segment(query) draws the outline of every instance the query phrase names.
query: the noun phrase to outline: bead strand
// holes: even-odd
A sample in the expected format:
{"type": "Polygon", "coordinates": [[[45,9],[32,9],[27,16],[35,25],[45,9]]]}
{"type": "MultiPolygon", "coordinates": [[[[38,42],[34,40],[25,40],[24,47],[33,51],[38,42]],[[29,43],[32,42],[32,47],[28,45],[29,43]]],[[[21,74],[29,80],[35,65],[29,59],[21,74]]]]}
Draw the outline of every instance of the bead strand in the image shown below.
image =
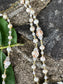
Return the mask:
{"type": "Polygon", "coordinates": [[[36,70],[36,61],[39,55],[37,43],[38,43],[38,38],[37,40],[34,30],[35,32],[35,27],[33,25],[33,17],[32,17],[34,12],[31,7],[31,5],[29,5],[29,0],[26,0],[24,5],[26,8],[26,12],[29,13],[30,17],[29,21],[30,23],[30,31],[32,32],[33,38],[33,43],[35,43],[35,47],[33,51],[32,50],[33,61],[32,70],[33,68],[34,81],[35,82],[38,84],[39,84],[39,80],[37,76],[36,78],[35,68],[36,70]]]}
{"type": "Polygon", "coordinates": [[[34,24],[37,26],[36,33],[37,36],[40,41],[41,45],[40,48],[42,57],[40,59],[43,64],[43,72],[45,76],[44,75],[45,82],[42,84],[47,84],[47,78],[48,80],[47,74],[48,70],[46,68],[45,61],[44,52],[43,51],[45,48],[43,44],[43,39],[42,41],[43,37],[43,32],[39,26],[38,23],[39,25],[39,20],[37,19],[36,18],[34,14],[34,24]]]}
{"type": "Polygon", "coordinates": [[[5,80],[7,76],[6,73],[7,69],[10,65],[11,64],[9,56],[10,55],[11,47],[10,48],[12,36],[11,35],[12,23],[11,25],[10,21],[5,13],[4,14],[0,14],[0,16],[3,16],[3,19],[8,20],[6,21],[10,24],[8,24],[9,32],[8,41],[9,39],[8,44],[8,46],[7,51],[8,55],[5,60],[4,63],[4,74],[2,74],[2,80],[3,78],[2,84],[5,84],[5,80]]]}
{"type": "MultiPolygon", "coordinates": [[[[39,38],[41,43],[41,47],[44,48],[43,43],[42,45],[43,41],[42,43],[43,36],[43,32],[39,26],[39,24],[38,26],[39,20],[37,18],[36,20],[35,11],[31,8],[31,11],[30,8],[27,8],[27,12],[32,14],[34,19],[34,23],[37,27],[36,32],[37,37],[39,38]]],[[[43,50],[41,50],[41,53],[42,57],[40,58],[43,64],[43,72],[45,76],[44,75],[45,82],[42,84],[47,84],[47,72],[49,71],[46,70],[46,66],[44,66],[45,64],[45,59],[43,50]]],[[[28,4],[29,7],[31,7],[31,6],[32,5],[28,4]]]]}

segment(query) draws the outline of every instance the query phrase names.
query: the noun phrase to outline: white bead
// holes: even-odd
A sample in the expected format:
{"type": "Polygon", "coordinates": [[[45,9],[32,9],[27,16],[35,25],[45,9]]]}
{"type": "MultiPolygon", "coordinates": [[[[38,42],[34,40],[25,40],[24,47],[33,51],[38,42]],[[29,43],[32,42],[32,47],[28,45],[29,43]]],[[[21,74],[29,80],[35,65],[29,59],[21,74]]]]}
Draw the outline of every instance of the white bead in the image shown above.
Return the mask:
{"type": "Polygon", "coordinates": [[[47,79],[49,78],[46,76],[44,76],[45,81],[47,79]]]}
{"type": "Polygon", "coordinates": [[[10,46],[11,42],[11,41],[9,41],[8,43],[10,46]]]}
{"type": "Polygon", "coordinates": [[[5,84],[5,81],[3,79],[2,84],[5,84]]]}
{"type": "Polygon", "coordinates": [[[4,68],[6,69],[10,66],[11,62],[9,61],[5,61],[4,64],[4,68]]]}
{"type": "Polygon", "coordinates": [[[41,66],[46,67],[46,65],[44,64],[41,66]]]}
{"type": "Polygon", "coordinates": [[[26,12],[30,13],[30,8],[28,8],[27,7],[26,12]]]}
{"type": "Polygon", "coordinates": [[[38,39],[33,39],[33,42],[36,43],[38,42],[38,39]]]}
{"type": "Polygon", "coordinates": [[[32,69],[36,69],[36,66],[34,65],[32,65],[32,69]]]}
{"type": "Polygon", "coordinates": [[[34,28],[36,27],[32,26],[30,27],[30,31],[34,32],[33,31],[36,29],[34,28]]]}
{"type": "Polygon", "coordinates": [[[1,17],[3,15],[1,14],[0,14],[1,17]]]}
{"type": "Polygon", "coordinates": [[[42,50],[46,49],[45,48],[44,45],[41,45],[40,48],[42,50]]]}
{"type": "Polygon", "coordinates": [[[46,82],[42,83],[45,84],[49,84],[46,82]]]}
{"type": "Polygon", "coordinates": [[[13,31],[9,31],[9,34],[13,33],[11,32],[13,31]]]}
{"type": "Polygon", "coordinates": [[[42,50],[41,54],[44,55],[44,52],[42,50]]]}
{"type": "Polygon", "coordinates": [[[11,51],[11,47],[8,47],[7,50],[9,53],[11,51]]]}
{"type": "Polygon", "coordinates": [[[30,17],[29,22],[33,22],[33,19],[31,18],[30,17]]]}
{"type": "Polygon", "coordinates": [[[8,22],[10,22],[10,19],[7,19],[8,22]]]}
{"type": "Polygon", "coordinates": [[[6,74],[2,74],[2,78],[5,79],[6,78],[6,74]]]}
{"type": "Polygon", "coordinates": [[[36,17],[34,14],[33,18],[35,19],[36,17]]]}
{"type": "Polygon", "coordinates": [[[29,4],[29,0],[25,0],[25,4],[29,4]]]}
{"type": "Polygon", "coordinates": [[[8,26],[8,28],[12,28],[12,24],[9,23],[8,26]]]}
{"type": "Polygon", "coordinates": [[[32,35],[35,36],[35,33],[33,31],[32,35]]]}
{"type": "Polygon", "coordinates": [[[45,61],[45,57],[43,56],[39,59],[43,62],[45,61]]]}
{"type": "Polygon", "coordinates": [[[39,80],[38,77],[35,77],[34,80],[36,82],[40,81],[39,80]]]}
{"type": "Polygon", "coordinates": [[[3,18],[6,19],[7,19],[7,15],[5,14],[3,14],[3,18]]]}
{"type": "Polygon", "coordinates": [[[24,4],[24,0],[20,0],[20,3],[23,4],[24,4]]]}
{"type": "Polygon", "coordinates": [[[63,82],[57,82],[57,84],[63,84],[63,82]]]}
{"type": "Polygon", "coordinates": [[[48,73],[48,70],[43,70],[43,73],[46,74],[48,73]]]}
{"type": "Polygon", "coordinates": [[[8,36],[8,39],[11,40],[12,38],[12,36],[8,36]]]}
{"type": "Polygon", "coordinates": [[[33,75],[35,75],[35,71],[33,71],[33,75]]]}
{"type": "Polygon", "coordinates": [[[34,21],[34,24],[38,24],[39,22],[36,18],[34,21]]]}
{"type": "Polygon", "coordinates": [[[31,9],[30,13],[33,15],[35,12],[35,11],[31,9]]]}
{"type": "Polygon", "coordinates": [[[40,0],[43,1],[45,0],[40,0]]]}

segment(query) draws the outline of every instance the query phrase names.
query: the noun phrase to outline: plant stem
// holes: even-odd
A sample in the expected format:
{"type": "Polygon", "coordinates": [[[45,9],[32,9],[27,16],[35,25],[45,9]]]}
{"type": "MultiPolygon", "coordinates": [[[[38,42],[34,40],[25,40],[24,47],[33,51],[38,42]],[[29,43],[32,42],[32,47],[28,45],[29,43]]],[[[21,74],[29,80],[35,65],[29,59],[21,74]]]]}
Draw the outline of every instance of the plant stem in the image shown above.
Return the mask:
{"type": "MultiPolygon", "coordinates": [[[[23,44],[13,44],[15,45],[10,45],[10,47],[21,46],[25,45],[23,44]]],[[[0,49],[4,49],[8,47],[9,46],[3,46],[5,47],[0,47],[0,49]]]]}

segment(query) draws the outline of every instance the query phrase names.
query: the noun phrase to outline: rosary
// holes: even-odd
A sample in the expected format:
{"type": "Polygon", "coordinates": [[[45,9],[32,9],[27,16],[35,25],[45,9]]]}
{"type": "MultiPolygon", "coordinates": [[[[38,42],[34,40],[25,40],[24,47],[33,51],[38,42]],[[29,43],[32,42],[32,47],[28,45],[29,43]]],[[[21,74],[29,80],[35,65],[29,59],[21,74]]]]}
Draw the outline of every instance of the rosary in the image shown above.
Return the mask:
{"type": "MultiPolygon", "coordinates": [[[[46,59],[45,60],[44,52],[45,46],[43,44],[43,31],[42,31],[40,26],[39,25],[39,21],[36,17],[35,12],[32,7],[31,8],[30,1],[28,0],[21,0],[20,3],[21,4],[23,4],[26,9],[26,11],[29,15],[30,19],[29,17],[30,29],[30,30],[32,33],[33,38],[33,42],[35,45],[35,46],[32,52],[33,61],[33,65],[31,67],[33,71],[33,78],[35,79],[33,79],[36,84],[39,84],[39,79],[36,75],[36,71],[35,73],[36,67],[36,60],[38,59],[39,55],[39,48],[40,50],[40,55],[41,53],[40,61],[42,62],[42,66],[43,66],[42,72],[44,75],[44,83],[42,84],[48,84],[48,78],[47,74],[48,72],[47,67],[45,63],[46,59]],[[38,40],[39,40],[41,45],[38,47],[38,40]]],[[[11,65],[10,59],[11,45],[11,40],[13,39],[12,36],[12,27],[13,27],[11,23],[9,18],[8,17],[6,13],[1,14],[0,12],[0,17],[4,17],[2,18],[5,19],[8,23],[8,27],[9,31],[8,34],[9,32],[8,40],[7,55],[7,56],[4,62],[4,73],[2,75],[2,84],[6,84],[5,81],[7,77],[6,72],[7,72],[7,68],[11,65]]],[[[62,82],[57,82],[57,84],[63,84],[62,82]]],[[[45,0],[41,0],[42,3],[44,1],[45,3],[45,0]]]]}

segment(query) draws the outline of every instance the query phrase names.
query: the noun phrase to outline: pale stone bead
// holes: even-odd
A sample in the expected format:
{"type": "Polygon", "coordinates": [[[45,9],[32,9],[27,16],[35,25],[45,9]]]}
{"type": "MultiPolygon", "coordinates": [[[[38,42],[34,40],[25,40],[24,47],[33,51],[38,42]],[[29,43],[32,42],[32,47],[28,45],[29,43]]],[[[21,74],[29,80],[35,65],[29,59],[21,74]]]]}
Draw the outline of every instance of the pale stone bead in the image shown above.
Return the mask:
{"type": "Polygon", "coordinates": [[[11,62],[9,61],[5,61],[4,64],[4,68],[6,69],[10,66],[11,62]]]}
{"type": "Polygon", "coordinates": [[[8,28],[12,28],[12,24],[10,22],[8,25],[8,28]]]}
{"type": "Polygon", "coordinates": [[[29,22],[33,22],[33,19],[31,18],[30,17],[29,22]]]}
{"type": "Polygon", "coordinates": [[[9,34],[13,33],[11,32],[13,31],[9,31],[9,34]]]}
{"type": "Polygon", "coordinates": [[[42,83],[45,84],[49,84],[46,82],[42,83]]]}
{"type": "Polygon", "coordinates": [[[41,66],[46,67],[46,65],[44,64],[41,66]]]}
{"type": "Polygon", "coordinates": [[[40,0],[43,1],[45,0],[40,0]]]}
{"type": "Polygon", "coordinates": [[[44,45],[41,45],[40,48],[42,50],[46,49],[45,48],[44,45]]]}
{"type": "Polygon", "coordinates": [[[41,54],[44,55],[44,53],[45,52],[41,51],[41,54]]]}
{"type": "Polygon", "coordinates": [[[6,78],[6,74],[2,74],[2,78],[5,79],[6,78]]]}
{"type": "Polygon", "coordinates": [[[49,78],[46,76],[44,76],[44,79],[47,80],[49,78]]]}
{"type": "Polygon", "coordinates": [[[7,50],[9,53],[11,51],[11,47],[8,47],[7,50]]]}
{"type": "Polygon", "coordinates": [[[6,19],[7,19],[7,15],[5,14],[3,14],[3,18],[6,19]]]}
{"type": "Polygon", "coordinates": [[[57,84],[63,84],[63,82],[59,81],[61,82],[57,82],[57,84]]]}
{"type": "Polygon", "coordinates": [[[31,69],[36,69],[36,66],[34,65],[30,66],[33,68],[31,69]]]}
{"type": "Polygon", "coordinates": [[[34,14],[33,18],[36,19],[36,16],[34,14]]]}
{"type": "Polygon", "coordinates": [[[7,19],[8,22],[10,22],[10,19],[7,19]]]}
{"type": "Polygon", "coordinates": [[[9,41],[8,43],[10,46],[11,42],[11,41],[9,41]]]}
{"type": "Polygon", "coordinates": [[[30,14],[34,15],[33,14],[36,12],[32,9],[31,9],[30,14]]]}
{"type": "Polygon", "coordinates": [[[3,16],[1,13],[0,16],[3,16]]]}
{"type": "Polygon", "coordinates": [[[25,4],[29,4],[29,0],[25,0],[25,4]]]}
{"type": "Polygon", "coordinates": [[[30,8],[28,8],[27,7],[26,12],[30,13],[30,8]]]}
{"type": "Polygon", "coordinates": [[[34,80],[36,82],[40,81],[39,80],[38,77],[35,77],[34,80]]]}
{"type": "Polygon", "coordinates": [[[37,43],[38,41],[38,39],[33,39],[33,43],[37,43]]]}
{"type": "Polygon", "coordinates": [[[35,75],[35,71],[33,71],[33,75],[35,75]]]}
{"type": "Polygon", "coordinates": [[[30,27],[30,31],[34,32],[33,31],[36,29],[34,28],[36,27],[32,26],[30,27]]]}
{"type": "Polygon", "coordinates": [[[34,22],[34,24],[38,24],[39,22],[39,20],[35,19],[34,22]]]}
{"type": "Polygon", "coordinates": [[[35,36],[35,33],[33,31],[32,35],[35,36]]]}
{"type": "Polygon", "coordinates": [[[43,62],[45,61],[45,57],[43,56],[39,59],[43,62]]]}
{"type": "Polygon", "coordinates": [[[8,39],[11,40],[12,38],[12,36],[8,36],[8,39]]]}
{"type": "Polygon", "coordinates": [[[2,84],[5,84],[5,81],[3,79],[2,84]]]}
{"type": "Polygon", "coordinates": [[[24,0],[20,0],[20,3],[23,4],[24,4],[24,0]]]}
{"type": "Polygon", "coordinates": [[[48,73],[48,70],[44,69],[46,70],[43,70],[43,73],[46,74],[48,73]]]}

